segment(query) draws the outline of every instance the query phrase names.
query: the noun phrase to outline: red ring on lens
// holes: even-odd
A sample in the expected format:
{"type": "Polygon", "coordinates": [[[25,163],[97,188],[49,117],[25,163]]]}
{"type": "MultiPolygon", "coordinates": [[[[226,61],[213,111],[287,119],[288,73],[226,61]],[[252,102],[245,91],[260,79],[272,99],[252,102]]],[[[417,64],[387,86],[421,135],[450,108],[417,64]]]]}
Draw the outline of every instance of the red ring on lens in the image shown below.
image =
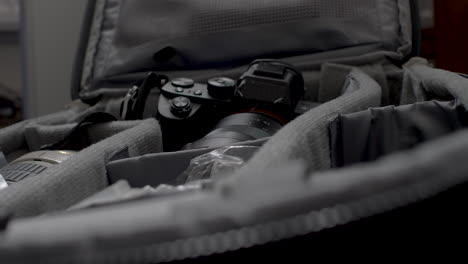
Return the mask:
{"type": "Polygon", "coordinates": [[[288,122],[288,121],[281,117],[269,111],[264,110],[260,109],[253,109],[255,110],[249,109],[251,110],[242,110],[237,113],[257,113],[265,115],[275,119],[275,120],[279,121],[282,125],[286,125],[288,122]]]}

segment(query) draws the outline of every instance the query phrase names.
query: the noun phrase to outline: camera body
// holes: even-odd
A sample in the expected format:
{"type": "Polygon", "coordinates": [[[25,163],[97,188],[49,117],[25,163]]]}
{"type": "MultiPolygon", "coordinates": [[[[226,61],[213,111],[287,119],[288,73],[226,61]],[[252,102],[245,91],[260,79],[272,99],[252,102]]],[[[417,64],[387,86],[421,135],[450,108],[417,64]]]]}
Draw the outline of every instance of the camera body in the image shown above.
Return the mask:
{"type": "Polygon", "coordinates": [[[271,136],[287,122],[310,109],[307,105],[300,103],[304,93],[304,80],[301,73],[288,64],[282,62],[270,60],[259,60],[252,63],[247,70],[237,81],[224,77],[218,77],[210,79],[205,83],[199,83],[187,78],[175,78],[162,87],[158,107],[158,118],[162,126],[165,151],[174,151],[183,148],[197,148],[222,146],[224,140],[225,144],[271,136]],[[208,140],[212,143],[185,145],[198,140],[214,129],[221,129],[217,135],[210,134],[216,139],[208,140]],[[216,126],[220,120],[224,127],[216,126]],[[230,121],[226,123],[222,120],[228,117],[230,121]],[[225,129],[227,125],[231,129],[225,129]]]}

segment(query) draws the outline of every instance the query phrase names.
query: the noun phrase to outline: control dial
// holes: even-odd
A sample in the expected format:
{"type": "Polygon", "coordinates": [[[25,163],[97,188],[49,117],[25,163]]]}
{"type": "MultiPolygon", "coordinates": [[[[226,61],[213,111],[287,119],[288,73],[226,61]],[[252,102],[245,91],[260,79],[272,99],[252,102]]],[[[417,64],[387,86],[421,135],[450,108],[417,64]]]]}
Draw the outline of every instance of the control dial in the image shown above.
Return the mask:
{"type": "Polygon", "coordinates": [[[219,99],[228,99],[233,96],[234,93],[236,88],[236,82],[233,80],[229,78],[223,77],[218,77],[208,80],[207,87],[209,95],[214,98],[219,99]]]}

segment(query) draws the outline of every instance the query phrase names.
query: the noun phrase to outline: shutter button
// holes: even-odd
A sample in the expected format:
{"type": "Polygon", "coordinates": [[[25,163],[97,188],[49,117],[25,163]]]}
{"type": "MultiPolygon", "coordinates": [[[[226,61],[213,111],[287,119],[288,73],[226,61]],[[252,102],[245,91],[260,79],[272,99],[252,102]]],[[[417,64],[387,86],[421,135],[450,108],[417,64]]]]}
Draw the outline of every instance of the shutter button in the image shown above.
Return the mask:
{"type": "Polygon", "coordinates": [[[178,117],[185,117],[189,115],[192,109],[191,101],[188,98],[184,97],[177,97],[173,99],[171,105],[171,112],[178,117]]]}

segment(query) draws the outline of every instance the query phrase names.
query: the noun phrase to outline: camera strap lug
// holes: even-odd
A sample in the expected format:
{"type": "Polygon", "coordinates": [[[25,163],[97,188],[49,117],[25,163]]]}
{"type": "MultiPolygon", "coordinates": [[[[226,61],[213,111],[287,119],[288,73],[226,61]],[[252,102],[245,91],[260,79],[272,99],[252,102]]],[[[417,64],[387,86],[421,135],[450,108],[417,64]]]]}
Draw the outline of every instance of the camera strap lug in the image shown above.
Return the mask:
{"type": "Polygon", "coordinates": [[[120,120],[138,120],[143,118],[143,114],[145,107],[146,102],[151,90],[156,87],[160,89],[163,85],[169,81],[168,77],[164,75],[160,75],[153,72],[150,72],[145,79],[138,82],[128,91],[122,103],[120,111],[120,120]]]}

